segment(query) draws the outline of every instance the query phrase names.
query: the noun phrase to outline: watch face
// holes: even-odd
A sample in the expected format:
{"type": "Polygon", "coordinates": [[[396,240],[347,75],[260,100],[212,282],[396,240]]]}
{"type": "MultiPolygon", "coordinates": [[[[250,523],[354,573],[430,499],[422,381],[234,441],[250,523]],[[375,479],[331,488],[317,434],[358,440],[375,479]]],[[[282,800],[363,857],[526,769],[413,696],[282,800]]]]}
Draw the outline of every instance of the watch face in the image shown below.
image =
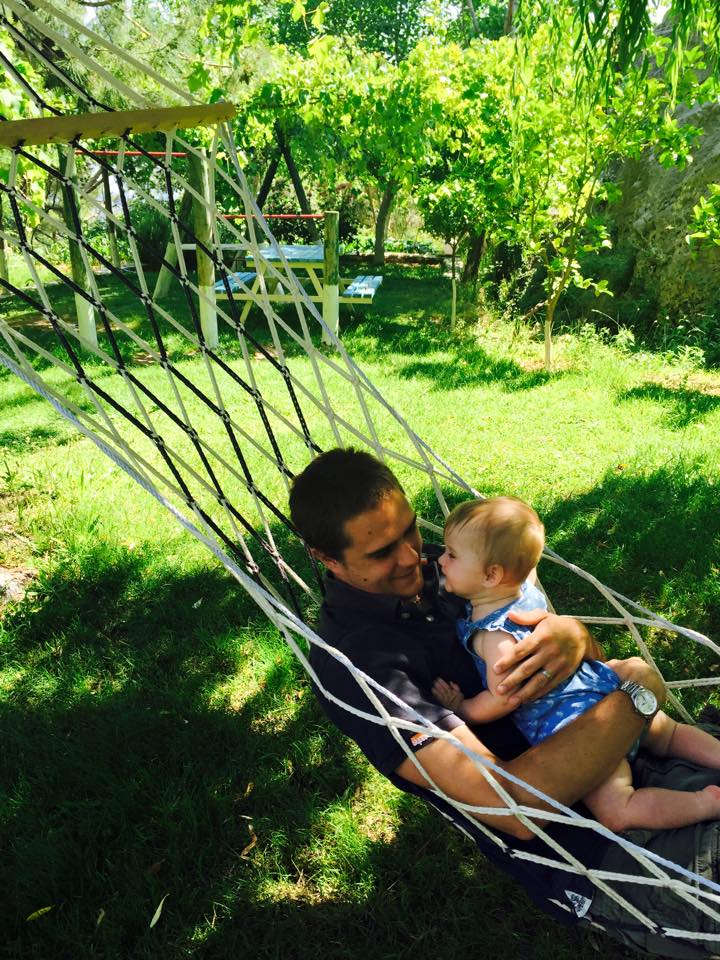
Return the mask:
{"type": "Polygon", "coordinates": [[[646,689],[641,689],[636,692],[633,699],[637,710],[644,716],[651,716],[657,709],[657,700],[654,694],[650,691],[646,689]]]}

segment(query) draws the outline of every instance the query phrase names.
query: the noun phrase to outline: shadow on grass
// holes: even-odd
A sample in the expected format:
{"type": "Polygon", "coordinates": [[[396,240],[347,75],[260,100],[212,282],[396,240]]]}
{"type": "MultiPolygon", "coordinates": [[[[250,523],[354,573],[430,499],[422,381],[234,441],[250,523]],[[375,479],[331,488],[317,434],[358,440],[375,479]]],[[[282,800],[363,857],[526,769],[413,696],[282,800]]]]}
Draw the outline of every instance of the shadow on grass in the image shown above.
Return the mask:
{"type": "Polygon", "coordinates": [[[31,427],[26,426],[14,431],[10,430],[0,431],[0,451],[17,454],[27,452],[31,449],[43,447],[49,444],[61,444],[70,440],[66,432],[37,426],[31,427]]]}
{"type": "MultiPolygon", "coordinates": [[[[104,546],[57,557],[13,618],[13,638],[5,647],[6,677],[0,714],[5,800],[2,819],[3,875],[15,898],[4,902],[7,956],[157,958],[252,956],[306,958],[354,958],[366,957],[368,940],[377,958],[431,958],[467,956],[467,948],[492,940],[496,957],[592,957],[595,947],[581,934],[565,933],[533,909],[515,885],[491,867],[434,812],[410,797],[398,800],[399,824],[389,831],[381,804],[359,828],[368,773],[360,755],[323,720],[299,666],[244,593],[222,572],[174,573],[153,555],[104,546]],[[167,894],[162,916],[153,929],[149,919],[167,894]],[[54,909],[30,923],[24,918],[46,905],[54,909]]],[[[608,475],[597,489],[544,512],[553,547],[631,596],[664,588],[663,605],[669,611],[681,601],[716,624],[720,601],[712,545],[720,533],[713,489],[691,464],[678,464],[645,476],[608,475]]],[[[576,607],[563,571],[541,571],[558,608],[576,607]]],[[[625,952],[604,941],[604,956],[620,958],[625,952]]]]}
{"type": "Polygon", "coordinates": [[[668,425],[675,429],[682,429],[720,408],[720,396],[713,395],[680,387],[673,388],[655,384],[644,384],[619,395],[618,402],[637,400],[651,400],[663,406],[667,412],[666,417],[668,425]]]}
{"type": "Polygon", "coordinates": [[[157,947],[157,934],[149,931],[150,916],[168,888],[176,902],[168,927],[188,941],[234,874],[254,875],[252,861],[239,856],[250,840],[249,818],[280,869],[292,870],[285,830],[305,839],[313,819],[334,794],[357,790],[365,776],[361,764],[349,762],[338,737],[323,745],[321,766],[315,742],[321,735],[321,718],[300,669],[280,639],[268,627],[249,598],[222,572],[173,577],[158,576],[147,562],[131,553],[99,551],[60,561],[14,614],[15,642],[5,647],[5,662],[12,674],[0,711],[3,745],[5,886],[15,894],[3,904],[9,957],[34,952],[53,957],[87,956],[92,945],[116,957],[149,956],[157,947]],[[212,705],[236,673],[244,676],[245,687],[233,709],[212,705]],[[54,904],[53,914],[30,924],[23,919],[36,909],[54,904]],[[108,919],[93,930],[100,910],[108,919]],[[248,670],[248,662],[259,658],[257,669],[248,670]]]}
{"type": "Polygon", "coordinates": [[[513,942],[499,943],[496,956],[511,958],[540,941],[557,950],[555,926],[540,916],[508,880],[487,865],[438,815],[411,798],[400,798],[400,828],[388,835],[382,808],[370,814],[370,838],[352,822],[368,773],[358,752],[324,722],[298,664],[243,591],[222,572],[177,575],[157,570],[154,557],[98,550],[60,558],[13,616],[14,639],[5,646],[6,681],[0,711],[4,803],[1,824],[4,887],[13,891],[0,908],[6,933],[2,955],[15,958],[39,956],[62,960],[93,955],[122,960],[196,956],[315,957],[364,958],[372,936],[375,957],[436,957],[439,938],[446,957],[464,956],[468,943],[482,942],[494,915],[513,920],[513,942]],[[164,896],[163,916],[152,930],[149,921],[164,896]],[[52,910],[30,922],[27,916],[50,905],[52,910]],[[333,817],[339,805],[346,811],[340,824],[333,817]]]}
{"type": "Polygon", "coordinates": [[[406,364],[399,369],[399,375],[404,379],[426,378],[432,382],[432,391],[437,392],[460,388],[472,388],[500,381],[506,391],[510,392],[532,389],[550,380],[549,374],[539,371],[529,372],[513,361],[492,357],[478,345],[460,344],[456,351],[456,355],[451,362],[435,361],[417,361],[406,364]]]}

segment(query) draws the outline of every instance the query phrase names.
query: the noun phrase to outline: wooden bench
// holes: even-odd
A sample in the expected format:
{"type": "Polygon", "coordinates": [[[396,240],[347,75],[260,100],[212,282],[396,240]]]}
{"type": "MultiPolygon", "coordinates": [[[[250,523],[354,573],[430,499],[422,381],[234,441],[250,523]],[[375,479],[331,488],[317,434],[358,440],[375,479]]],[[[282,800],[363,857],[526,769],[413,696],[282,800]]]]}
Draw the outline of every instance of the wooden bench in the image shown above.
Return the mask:
{"type": "MultiPolygon", "coordinates": [[[[242,312],[241,323],[245,319],[252,303],[257,301],[259,294],[258,274],[253,271],[228,273],[227,282],[234,299],[246,302],[242,312]]],[[[371,303],[383,279],[382,276],[358,276],[345,284],[338,297],[338,303],[371,303]]],[[[271,302],[288,303],[295,301],[295,295],[285,291],[272,279],[268,291],[271,302]]],[[[220,299],[227,299],[226,283],[221,279],[214,284],[215,295],[220,299]]],[[[317,291],[308,291],[309,298],[314,302],[323,303],[322,289],[319,288],[319,281],[316,281],[317,291]]]]}
{"type": "Polygon", "coordinates": [[[344,303],[367,303],[372,301],[376,292],[383,280],[382,276],[358,276],[351,281],[340,293],[339,302],[344,303]]]}
{"type": "MultiPolygon", "coordinates": [[[[249,294],[248,295],[240,284],[244,284],[248,289],[252,289],[257,276],[255,272],[238,272],[229,274],[227,279],[230,290],[233,294],[239,294],[241,298],[247,298],[249,294]]],[[[214,284],[214,288],[217,296],[222,297],[227,297],[225,282],[221,279],[214,284]]]]}

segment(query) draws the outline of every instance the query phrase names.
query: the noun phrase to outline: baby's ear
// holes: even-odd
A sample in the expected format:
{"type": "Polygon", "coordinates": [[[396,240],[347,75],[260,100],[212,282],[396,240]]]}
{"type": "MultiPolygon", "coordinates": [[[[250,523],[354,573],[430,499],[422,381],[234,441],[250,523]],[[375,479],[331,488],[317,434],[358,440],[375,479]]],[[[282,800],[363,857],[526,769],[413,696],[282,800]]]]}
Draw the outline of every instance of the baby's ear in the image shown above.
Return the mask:
{"type": "Polygon", "coordinates": [[[501,584],[505,575],[505,571],[503,566],[499,564],[491,564],[486,567],[485,575],[488,586],[495,587],[501,584]]]}

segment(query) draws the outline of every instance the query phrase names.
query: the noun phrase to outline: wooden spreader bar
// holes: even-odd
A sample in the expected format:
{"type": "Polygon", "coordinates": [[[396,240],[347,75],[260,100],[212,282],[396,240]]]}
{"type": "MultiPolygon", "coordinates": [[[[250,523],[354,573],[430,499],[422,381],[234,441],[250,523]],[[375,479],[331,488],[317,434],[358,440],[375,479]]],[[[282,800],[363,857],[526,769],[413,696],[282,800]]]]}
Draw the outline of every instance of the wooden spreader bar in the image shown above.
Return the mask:
{"type": "Polygon", "coordinates": [[[0,147],[12,149],[20,145],[37,146],[52,143],[69,143],[78,138],[85,140],[111,136],[121,136],[129,131],[136,134],[211,125],[231,119],[237,110],[232,103],[218,103],[209,105],[203,104],[187,106],[141,110],[102,112],[0,122],[0,147]]]}

